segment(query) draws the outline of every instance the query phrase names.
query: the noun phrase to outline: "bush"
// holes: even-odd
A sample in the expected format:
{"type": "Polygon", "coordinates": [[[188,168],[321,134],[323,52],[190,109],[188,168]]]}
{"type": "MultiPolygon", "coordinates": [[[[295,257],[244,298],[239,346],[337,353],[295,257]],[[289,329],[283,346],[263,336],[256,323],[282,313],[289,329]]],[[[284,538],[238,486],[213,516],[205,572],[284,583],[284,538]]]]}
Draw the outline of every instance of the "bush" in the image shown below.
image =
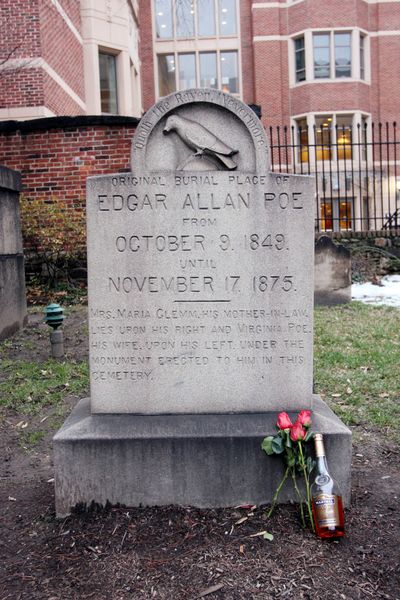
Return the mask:
{"type": "Polygon", "coordinates": [[[41,267],[49,281],[50,287],[55,287],[60,278],[69,281],[68,269],[70,264],[77,261],[85,252],[86,235],[84,218],[78,214],[71,211],[63,201],[49,201],[41,199],[29,199],[22,197],[20,202],[22,231],[25,249],[41,267]]]}

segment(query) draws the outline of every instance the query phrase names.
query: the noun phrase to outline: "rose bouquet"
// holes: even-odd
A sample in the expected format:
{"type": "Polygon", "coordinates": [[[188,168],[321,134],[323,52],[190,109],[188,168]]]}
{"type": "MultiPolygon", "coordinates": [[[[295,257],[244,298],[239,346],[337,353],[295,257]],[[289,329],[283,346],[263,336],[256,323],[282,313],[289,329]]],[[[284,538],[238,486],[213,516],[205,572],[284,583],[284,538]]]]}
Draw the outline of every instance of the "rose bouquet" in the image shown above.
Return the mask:
{"type": "Polygon", "coordinates": [[[311,424],[311,410],[301,410],[293,424],[287,412],[281,412],[278,416],[276,427],[278,431],[275,436],[269,436],[263,439],[262,448],[268,455],[278,454],[283,455],[285,466],[285,471],[282,479],[275,492],[270,509],[267,514],[268,518],[273,513],[280,493],[287,479],[291,478],[294,488],[300,504],[300,511],[303,527],[306,527],[306,514],[308,518],[311,526],[314,532],[314,523],[311,505],[310,482],[310,475],[316,463],[313,460],[306,452],[306,446],[312,435],[310,430],[311,424]],[[305,498],[298,485],[297,478],[300,474],[304,480],[305,498]],[[306,507],[306,513],[305,515],[304,504],[306,507]]]}

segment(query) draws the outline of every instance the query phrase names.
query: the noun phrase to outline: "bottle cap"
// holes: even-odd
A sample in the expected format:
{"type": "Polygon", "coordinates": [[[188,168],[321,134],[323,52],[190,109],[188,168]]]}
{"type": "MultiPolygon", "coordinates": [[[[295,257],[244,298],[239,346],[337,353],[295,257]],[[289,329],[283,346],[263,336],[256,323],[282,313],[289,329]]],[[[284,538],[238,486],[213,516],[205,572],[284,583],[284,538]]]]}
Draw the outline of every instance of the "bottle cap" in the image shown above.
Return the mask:
{"type": "Polygon", "coordinates": [[[316,458],[325,456],[325,453],[322,434],[315,434],[314,436],[315,448],[316,458]]]}

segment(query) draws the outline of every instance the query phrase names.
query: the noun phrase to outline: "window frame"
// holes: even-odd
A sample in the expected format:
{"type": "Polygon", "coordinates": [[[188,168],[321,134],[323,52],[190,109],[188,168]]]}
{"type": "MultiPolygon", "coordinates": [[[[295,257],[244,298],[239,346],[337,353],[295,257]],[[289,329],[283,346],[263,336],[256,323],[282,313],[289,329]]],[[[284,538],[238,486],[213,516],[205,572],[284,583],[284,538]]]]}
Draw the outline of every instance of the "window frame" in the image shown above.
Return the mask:
{"type": "Polygon", "coordinates": [[[368,32],[357,27],[352,28],[346,27],[339,27],[330,29],[307,29],[297,32],[289,38],[290,49],[289,56],[289,84],[291,88],[311,83],[341,83],[360,82],[371,85],[370,66],[370,38],[368,32]],[[350,76],[336,76],[335,41],[335,34],[346,34],[350,34],[350,76]],[[319,77],[315,75],[314,54],[314,36],[319,35],[329,35],[329,77],[319,77]],[[305,79],[301,80],[298,79],[298,70],[296,65],[297,41],[304,37],[304,49],[305,79]]]}
{"type": "Polygon", "coordinates": [[[98,49],[99,88],[100,100],[100,114],[105,115],[116,115],[120,114],[119,84],[119,77],[118,72],[119,68],[118,61],[119,52],[115,50],[108,48],[104,48],[99,46],[98,49]],[[116,112],[103,111],[102,100],[101,72],[100,61],[100,57],[101,55],[113,58],[114,67],[115,85],[115,94],[116,112]]]}
{"type": "Polygon", "coordinates": [[[371,115],[362,111],[333,111],[329,112],[317,112],[294,116],[291,120],[294,127],[295,136],[294,143],[296,147],[295,160],[297,165],[304,165],[308,163],[311,165],[324,161],[358,161],[358,155],[351,156],[351,146],[349,155],[346,141],[344,145],[343,152],[340,156],[338,150],[341,150],[337,137],[341,131],[346,132],[346,124],[343,130],[341,125],[337,125],[338,119],[351,117],[351,127],[353,144],[358,143],[356,138],[358,125],[360,125],[361,141],[362,146],[361,151],[361,162],[365,162],[367,157],[364,151],[364,135],[369,130],[371,115]],[[323,136],[319,146],[315,136],[318,119],[324,119],[331,124],[329,128],[329,144],[326,144],[323,136]],[[304,124],[307,123],[307,131],[305,131],[304,124]],[[307,134],[308,138],[305,144],[305,134],[307,134]],[[298,126],[302,123],[301,127],[298,126]]]}
{"type": "MultiPolygon", "coordinates": [[[[219,0],[214,0],[215,35],[199,35],[198,23],[197,0],[194,1],[194,17],[195,35],[191,38],[157,38],[156,31],[155,0],[151,0],[152,14],[153,42],[154,72],[154,83],[155,95],[157,100],[162,97],[160,93],[158,61],[160,55],[168,55],[173,54],[175,59],[176,71],[178,71],[179,54],[195,53],[196,75],[196,85],[200,87],[200,54],[216,53],[217,69],[217,85],[216,90],[222,90],[221,67],[221,52],[236,52],[237,81],[238,92],[232,93],[235,97],[242,98],[242,82],[241,46],[240,35],[240,0],[235,0],[235,7],[236,35],[223,35],[219,33],[219,27],[218,14],[220,10],[219,0]]],[[[179,73],[175,74],[175,90],[179,92],[179,73]]],[[[175,7],[173,11],[173,19],[175,19],[175,7]]],[[[174,22],[173,27],[173,34],[176,30],[174,22]]],[[[174,8],[176,0],[172,0],[174,8]]]]}
{"type": "Polygon", "coordinates": [[[178,36],[177,13],[177,7],[179,0],[170,0],[171,4],[171,17],[172,15],[171,27],[172,35],[167,37],[157,37],[157,29],[156,0],[151,0],[152,16],[153,38],[157,43],[161,42],[174,40],[178,42],[182,40],[213,39],[222,39],[239,37],[240,33],[240,0],[234,0],[235,6],[235,26],[236,32],[227,34],[221,33],[222,18],[220,14],[220,4],[221,0],[213,0],[214,4],[214,18],[215,34],[200,35],[199,30],[199,17],[198,4],[199,0],[193,0],[193,35],[187,36],[178,36]]]}
{"type": "Polygon", "coordinates": [[[294,43],[294,51],[295,55],[294,56],[295,78],[296,83],[300,83],[306,81],[307,77],[306,60],[306,53],[305,38],[304,34],[293,39],[294,43]],[[297,57],[301,54],[302,56],[302,68],[300,69],[297,68],[297,57]],[[296,47],[296,42],[300,42],[298,41],[303,41],[303,45],[300,49],[296,47]],[[300,79],[299,73],[304,72],[304,78],[300,79]]]}
{"type": "Polygon", "coordinates": [[[221,59],[223,54],[228,53],[236,53],[236,62],[237,72],[236,76],[238,84],[238,92],[226,92],[236,97],[240,97],[241,89],[240,69],[239,60],[239,51],[236,49],[224,49],[216,50],[194,51],[184,51],[166,52],[164,53],[160,52],[156,54],[157,60],[155,64],[156,78],[156,87],[157,97],[159,98],[163,97],[160,93],[159,67],[158,61],[160,56],[174,56],[175,70],[175,92],[183,91],[189,88],[180,88],[180,75],[179,70],[180,60],[180,56],[184,55],[193,54],[195,57],[195,69],[196,87],[200,87],[201,74],[200,59],[200,55],[209,54],[215,54],[216,58],[217,87],[212,89],[224,91],[222,89],[221,59]]]}

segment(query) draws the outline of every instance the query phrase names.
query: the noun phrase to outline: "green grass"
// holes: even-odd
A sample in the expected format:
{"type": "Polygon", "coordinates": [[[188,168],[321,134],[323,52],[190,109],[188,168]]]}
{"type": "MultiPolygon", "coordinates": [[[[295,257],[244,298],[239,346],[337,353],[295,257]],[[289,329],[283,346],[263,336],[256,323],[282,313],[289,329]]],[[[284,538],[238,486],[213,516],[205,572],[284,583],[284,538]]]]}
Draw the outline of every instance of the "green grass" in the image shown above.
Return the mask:
{"type": "Polygon", "coordinates": [[[86,362],[75,362],[69,361],[61,362],[50,360],[40,364],[34,362],[5,360],[0,360],[0,407],[11,409],[21,413],[34,415],[40,412],[46,406],[59,406],[67,394],[82,395],[89,387],[88,375],[88,367],[86,362]]]}
{"type": "Polygon", "coordinates": [[[20,436],[20,442],[22,446],[26,448],[28,446],[34,446],[39,443],[41,439],[43,439],[45,432],[40,430],[34,430],[36,431],[26,432],[22,432],[20,436]]]}
{"type": "MultiPolygon", "coordinates": [[[[316,389],[346,424],[359,424],[382,430],[400,441],[400,310],[393,308],[368,306],[355,302],[339,307],[317,308],[315,312],[315,336],[314,369],[316,389]]],[[[53,407],[52,419],[63,415],[63,399],[69,394],[80,396],[87,392],[89,385],[87,362],[81,362],[49,360],[43,363],[0,359],[0,406],[27,415],[38,415],[47,407],[53,407]]],[[[30,431],[27,443],[35,444],[40,438],[40,433],[30,431]]]]}
{"type": "Polygon", "coordinates": [[[316,391],[323,395],[335,412],[348,424],[362,424],[388,430],[395,438],[400,439],[400,311],[396,308],[368,306],[355,302],[339,307],[318,307],[315,312],[314,357],[314,372],[316,391]]]}

